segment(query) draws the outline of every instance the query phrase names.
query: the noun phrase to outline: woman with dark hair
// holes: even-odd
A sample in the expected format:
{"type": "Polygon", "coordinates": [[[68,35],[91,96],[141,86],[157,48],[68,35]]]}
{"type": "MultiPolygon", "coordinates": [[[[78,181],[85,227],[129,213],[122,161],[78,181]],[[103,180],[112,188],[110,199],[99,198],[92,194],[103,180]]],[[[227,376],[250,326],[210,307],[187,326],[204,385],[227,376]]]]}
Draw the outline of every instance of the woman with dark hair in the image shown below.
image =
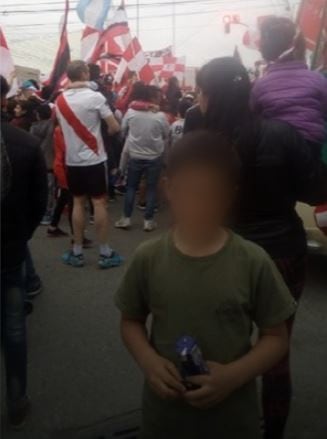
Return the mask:
{"type": "Polygon", "coordinates": [[[165,93],[166,94],[166,98],[168,103],[169,111],[171,113],[175,116],[177,116],[178,112],[178,107],[179,101],[182,97],[182,93],[180,88],[179,85],[178,79],[175,77],[171,77],[169,80],[167,89],[165,93]]]}
{"type": "MultiPolygon", "coordinates": [[[[314,159],[310,147],[298,133],[290,125],[277,121],[261,120],[252,115],[249,109],[250,83],[247,71],[239,62],[232,58],[219,58],[211,61],[200,70],[197,80],[200,92],[199,97],[202,122],[209,129],[218,131],[233,141],[241,159],[242,169],[238,199],[233,220],[234,229],[244,237],[262,246],[274,260],[295,299],[299,300],[304,286],[306,262],[306,237],[302,222],[295,210],[296,201],[301,201],[311,204],[317,204],[327,199],[327,171],[323,164],[314,159]]],[[[277,367],[263,377],[263,404],[265,420],[265,439],[282,439],[289,411],[291,396],[291,382],[289,364],[289,355],[277,367]]],[[[288,325],[291,334],[293,318],[288,325]]],[[[199,120],[194,120],[194,126],[199,125],[199,120]]]]}
{"type": "Polygon", "coordinates": [[[251,98],[251,104],[254,111],[266,118],[286,122],[295,127],[320,155],[321,147],[327,137],[325,122],[327,118],[327,80],[320,73],[308,70],[305,60],[305,41],[303,36],[292,21],[284,17],[273,17],[266,18],[261,27],[261,35],[260,48],[263,58],[269,63],[266,75],[255,83],[251,98]]]}

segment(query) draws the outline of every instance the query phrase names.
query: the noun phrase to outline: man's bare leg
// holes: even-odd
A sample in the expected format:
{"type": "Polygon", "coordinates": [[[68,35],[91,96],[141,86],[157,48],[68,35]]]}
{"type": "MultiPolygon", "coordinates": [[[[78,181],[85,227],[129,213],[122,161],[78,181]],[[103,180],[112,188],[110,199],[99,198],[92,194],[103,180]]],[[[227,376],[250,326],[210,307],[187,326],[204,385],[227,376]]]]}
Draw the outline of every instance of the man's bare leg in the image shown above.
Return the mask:
{"type": "Polygon", "coordinates": [[[105,256],[110,256],[111,250],[108,244],[109,240],[109,215],[107,209],[107,198],[108,197],[104,196],[100,198],[92,198],[92,202],[94,207],[94,213],[95,225],[97,237],[98,242],[100,246],[100,253],[105,256]]]}
{"type": "Polygon", "coordinates": [[[75,254],[81,254],[82,250],[84,234],[85,224],[85,209],[86,197],[82,196],[80,197],[74,197],[72,218],[74,234],[74,247],[73,249],[75,254]]]}

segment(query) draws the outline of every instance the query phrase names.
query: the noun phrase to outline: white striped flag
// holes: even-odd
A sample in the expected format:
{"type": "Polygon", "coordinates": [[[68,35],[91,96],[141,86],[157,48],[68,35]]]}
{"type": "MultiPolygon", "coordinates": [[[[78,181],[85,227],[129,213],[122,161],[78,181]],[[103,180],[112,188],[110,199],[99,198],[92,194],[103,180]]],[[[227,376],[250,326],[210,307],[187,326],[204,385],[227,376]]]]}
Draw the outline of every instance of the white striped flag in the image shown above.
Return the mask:
{"type": "Polygon", "coordinates": [[[111,0],[79,0],[76,9],[78,15],[81,21],[86,24],[86,25],[95,29],[102,30],[110,8],[111,4],[111,0]]]}
{"type": "Polygon", "coordinates": [[[81,59],[87,62],[91,61],[95,50],[101,36],[101,32],[98,30],[87,26],[84,30],[82,35],[81,44],[81,59]]]}
{"type": "Polygon", "coordinates": [[[97,62],[102,56],[107,55],[118,57],[122,57],[124,52],[132,40],[128,24],[127,16],[124,7],[119,7],[111,21],[110,21],[106,30],[104,31],[99,39],[92,56],[91,62],[97,62]]]}

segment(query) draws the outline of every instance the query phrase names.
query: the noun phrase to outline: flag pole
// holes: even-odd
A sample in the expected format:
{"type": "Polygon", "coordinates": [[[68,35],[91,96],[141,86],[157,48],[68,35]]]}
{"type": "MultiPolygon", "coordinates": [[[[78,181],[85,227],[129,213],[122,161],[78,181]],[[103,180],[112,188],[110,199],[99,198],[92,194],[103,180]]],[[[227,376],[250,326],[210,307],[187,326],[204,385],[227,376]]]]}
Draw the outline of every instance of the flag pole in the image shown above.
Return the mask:
{"type": "Polygon", "coordinates": [[[175,55],[176,41],[176,7],[175,0],[173,0],[172,3],[172,49],[173,55],[175,55]]]}
{"type": "Polygon", "coordinates": [[[139,33],[140,29],[139,27],[140,15],[139,11],[140,13],[140,4],[139,0],[137,0],[136,5],[136,30],[137,38],[139,38],[139,33]]]}

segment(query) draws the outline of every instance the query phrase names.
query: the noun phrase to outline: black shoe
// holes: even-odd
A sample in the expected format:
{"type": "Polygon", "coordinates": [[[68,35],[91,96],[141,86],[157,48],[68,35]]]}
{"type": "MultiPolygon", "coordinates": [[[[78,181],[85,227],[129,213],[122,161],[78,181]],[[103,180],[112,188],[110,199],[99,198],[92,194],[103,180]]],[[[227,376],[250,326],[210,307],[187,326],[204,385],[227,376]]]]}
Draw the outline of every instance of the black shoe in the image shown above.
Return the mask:
{"type": "Polygon", "coordinates": [[[26,396],[20,400],[13,404],[8,408],[8,412],[9,422],[12,428],[16,430],[19,430],[23,428],[26,422],[26,419],[29,413],[31,408],[31,404],[29,398],[26,396]]]}

